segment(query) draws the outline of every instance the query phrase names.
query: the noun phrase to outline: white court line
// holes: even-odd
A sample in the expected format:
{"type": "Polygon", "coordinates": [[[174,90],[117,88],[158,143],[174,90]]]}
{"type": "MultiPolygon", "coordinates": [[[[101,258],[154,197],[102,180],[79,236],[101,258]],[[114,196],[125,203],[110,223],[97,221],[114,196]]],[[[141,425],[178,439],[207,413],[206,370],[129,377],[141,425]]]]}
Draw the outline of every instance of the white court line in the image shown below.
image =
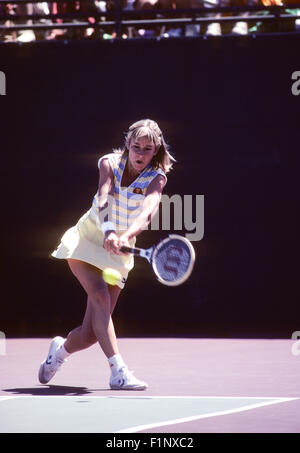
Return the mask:
{"type": "Polygon", "coordinates": [[[18,394],[17,396],[15,395],[13,396],[0,396],[0,402],[11,399],[20,398],[20,397],[18,394]]]}
{"type": "MultiPolygon", "coordinates": [[[[154,399],[165,399],[169,398],[176,399],[229,399],[257,399],[274,400],[274,399],[287,401],[300,399],[299,397],[284,397],[274,396],[270,397],[262,396],[213,396],[209,395],[205,396],[196,396],[192,395],[188,396],[177,396],[179,395],[173,396],[174,395],[166,396],[144,396],[136,395],[138,396],[120,395],[112,395],[108,396],[94,396],[101,398],[127,398],[154,399]]],[[[93,398],[93,396],[88,396],[86,397],[93,398]]]]}
{"type": "Polygon", "coordinates": [[[291,397],[287,398],[283,397],[263,397],[221,396],[145,396],[116,395],[108,396],[102,396],[94,395],[96,396],[57,395],[12,395],[10,396],[0,396],[0,402],[13,399],[32,398],[39,398],[46,399],[50,398],[55,399],[67,398],[86,399],[110,399],[108,398],[123,399],[125,398],[130,399],[228,399],[247,399],[245,400],[261,399],[270,400],[264,402],[242,406],[238,408],[204,414],[169,420],[162,422],[140,425],[116,431],[115,433],[133,433],[144,430],[159,427],[177,424],[184,423],[201,419],[237,413],[275,404],[297,400],[299,400],[299,397],[291,397]]]}
{"type": "Polygon", "coordinates": [[[153,396],[147,395],[143,396],[139,395],[113,395],[105,396],[93,395],[95,396],[87,395],[76,395],[70,394],[72,395],[20,395],[0,396],[0,402],[8,399],[25,398],[40,398],[44,399],[49,398],[66,398],[89,399],[108,399],[112,398],[123,399],[184,399],[245,399],[250,399],[281,400],[276,402],[282,402],[295,400],[300,399],[299,397],[283,397],[275,396],[271,397],[259,396],[210,396],[212,395],[204,396],[196,396],[192,395],[188,396],[169,395],[165,396],[153,396]]]}
{"type": "Polygon", "coordinates": [[[116,431],[116,433],[132,433],[148,429],[170,425],[188,422],[196,420],[218,416],[231,414],[245,411],[255,409],[261,407],[299,399],[300,398],[281,398],[276,400],[244,406],[234,409],[222,411],[188,417],[181,418],[170,420],[163,422],[141,425],[126,429],[116,431]]]}

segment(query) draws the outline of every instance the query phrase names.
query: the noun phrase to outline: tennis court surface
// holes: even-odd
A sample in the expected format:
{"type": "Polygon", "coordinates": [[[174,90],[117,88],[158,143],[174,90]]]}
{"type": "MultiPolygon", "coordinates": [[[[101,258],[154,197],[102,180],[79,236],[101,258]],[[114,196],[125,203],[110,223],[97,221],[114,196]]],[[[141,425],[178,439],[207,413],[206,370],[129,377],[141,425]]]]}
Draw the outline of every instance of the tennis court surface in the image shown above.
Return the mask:
{"type": "Polygon", "coordinates": [[[253,433],[300,433],[300,356],[292,353],[293,340],[255,339],[119,338],[119,348],[130,369],[135,371],[136,376],[149,384],[147,391],[114,391],[109,388],[109,369],[107,361],[98,345],[72,355],[48,385],[40,385],[37,377],[40,364],[47,355],[50,339],[7,339],[0,355],[0,433],[253,433]]]}

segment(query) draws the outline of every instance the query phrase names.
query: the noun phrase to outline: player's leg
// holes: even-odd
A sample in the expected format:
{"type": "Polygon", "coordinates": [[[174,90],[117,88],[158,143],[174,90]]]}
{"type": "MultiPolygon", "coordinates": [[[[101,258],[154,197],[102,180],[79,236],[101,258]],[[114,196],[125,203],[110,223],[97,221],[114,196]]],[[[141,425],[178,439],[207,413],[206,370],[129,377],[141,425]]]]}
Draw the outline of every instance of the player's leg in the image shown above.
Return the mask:
{"type": "Polygon", "coordinates": [[[69,354],[85,349],[91,346],[96,343],[97,343],[97,339],[94,333],[92,325],[92,309],[91,304],[88,297],[86,309],[84,317],[82,324],[74,329],[68,333],[64,346],[66,350],[69,354]]]}
{"type": "MultiPolygon", "coordinates": [[[[109,287],[101,278],[102,272],[98,269],[86,263],[76,260],[68,260],[71,270],[87,293],[88,297],[88,305],[85,320],[85,333],[86,337],[83,341],[82,345],[95,340],[91,333],[91,328],[108,360],[111,371],[110,383],[111,389],[121,389],[142,390],[147,388],[147,384],[135,378],[128,369],[121,356],[118,349],[114,326],[112,321],[111,314],[116,304],[120,291],[109,287]]],[[[61,364],[68,354],[68,343],[66,342],[66,348],[62,345],[56,348],[56,343],[49,348],[53,348],[53,360],[53,365],[47,366],[48,358],[41,366],[39,375],[41,375],[40,382],[47,383],[54,375],[61,364]]],[[[72,338],[75,339],[82,335],[82,330],[76,328],[72,338]]],[[[73,335],[70,335],[71,340],[73,335]]]]}
{"type": "Polygon", "coordinates": [[[115,286],[109,285],[108,284],[109,294],[110,292],[111,308],[111,314],[113,314],[113,312],[117,303],[121,290],[121,288],[116,285],[115,286]]]}
{"type": "MultiPolygon", "coordinates": [[[[94,334],[98,341],[103,351],[108,358],[119,353],[118,349],[116,337],[111,315],[111,298],[108,286],[102,279],[102,271],[87,263],[78,260],[70,259],[68,261],[71,270],[86,292],[88,297],[89,310],[88,317],[91,323],[94,334]]],[[[66,349],[68,349],[68,345],[66,342],[66,349]]]]}
{"type": "Polygon", "coordinates": [[[111,370],[110,385],[111,389],[121,389],[142,390],[147,388],[147,384],[135,378],[128,369],[121,356],[118,349],[116,336],[111,316],[117,301],[120,291],[115,287],[111,287],[105,283],[101,277],[102,271],[86,263],[76,260],[68,260],[70,268],[81,284],[87,293],[90,306],[91,325],[94,333],[103,351],[108,359],[109,365],[111,370]]]}
{"type": "MultiPolygon", "coordinates": [[[[89,297],[88,297],[86,310],[82,325],[74,329],[68,334],[67,339],[60,337],[55,337],[51,342],[47,358],[42,363],[39,370],[39,381],[44,384],[48,383],[54,376],[69,355],[77,351],[87,348],[98,341],[93,329],[93,305],[89,297]]],[[[110,300],[110,314],[112,314],[117,302],[121,289],[116,286],[112,286],[108,285],[108,289],[110,300]]],[[[115,334],[112,321],[109,326],[110,334],[115,340],[115,334]]],[[[75,263],[72,268],[76,267],[76,274],[78,270],[75,263]]],[[[100,280],[99,275],[97,275],[97,280],[100,280]]],[[[119,356],[114,354],[113,356],[119,356]]]]}
{"type": "MultiPolygon", "coordinates": [[[[88,296],[86,310],[82,324],[82,325],[77,327],[70,332],[69,333],[66,340],[64,344],[66,351],[70,354],[87,348],[93,345],[98,341],[96,336],[95,336],[92,324],[92,306],[88,296]]],[[[108,285],[108,288],[110,296],[110,313],[112,314],[116,305],[121,289],[117,286],[108,285]]]]}

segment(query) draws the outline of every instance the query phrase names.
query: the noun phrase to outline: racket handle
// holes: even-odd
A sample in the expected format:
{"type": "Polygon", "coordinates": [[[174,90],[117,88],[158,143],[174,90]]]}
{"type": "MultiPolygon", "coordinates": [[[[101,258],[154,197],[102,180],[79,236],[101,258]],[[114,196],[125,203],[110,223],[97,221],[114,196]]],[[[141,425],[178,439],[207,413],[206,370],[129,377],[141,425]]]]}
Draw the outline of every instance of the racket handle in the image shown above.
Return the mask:
{"type": "Polygon", "coordinates": [[[136,248],[132,248],[124,246],[119,249],[123,252],[127,252],[144,258],[148,260],[151,264],[151,259],[153,251],[153,247],[152,247],[148,249],[136,248]]]}
{"type": "Polygon", "coordinates": [[[127,247],[125,246],[124,246],[120,248],[121,252],[134,254],[136,255],[140,255],[140,249],[127,247]]]}

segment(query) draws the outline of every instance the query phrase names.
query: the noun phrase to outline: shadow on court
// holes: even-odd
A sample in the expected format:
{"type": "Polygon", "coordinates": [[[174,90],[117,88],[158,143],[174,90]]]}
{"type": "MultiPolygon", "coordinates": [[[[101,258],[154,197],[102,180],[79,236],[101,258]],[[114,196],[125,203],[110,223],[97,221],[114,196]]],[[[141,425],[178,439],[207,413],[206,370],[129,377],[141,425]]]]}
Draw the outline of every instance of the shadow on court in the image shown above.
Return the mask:
{"type": "MultiPolygon", "coordinates": [[[[29,388],[19,388],[3,389],[3,391],[14,394],[22,395],[47,396],[56,396],[60,395],[67,396],[67,395],[74,396],[80,396],[90,394],[94,392],[94,389],[89,389],[85,387],[64,386],[56,385],[50,385],[46,386],[41,386],[29,388]]],[[[101,389],[97,389],[98,391],[101,389]]],[[[107,389],[102,389],[105,390],[107,389]]]]}

